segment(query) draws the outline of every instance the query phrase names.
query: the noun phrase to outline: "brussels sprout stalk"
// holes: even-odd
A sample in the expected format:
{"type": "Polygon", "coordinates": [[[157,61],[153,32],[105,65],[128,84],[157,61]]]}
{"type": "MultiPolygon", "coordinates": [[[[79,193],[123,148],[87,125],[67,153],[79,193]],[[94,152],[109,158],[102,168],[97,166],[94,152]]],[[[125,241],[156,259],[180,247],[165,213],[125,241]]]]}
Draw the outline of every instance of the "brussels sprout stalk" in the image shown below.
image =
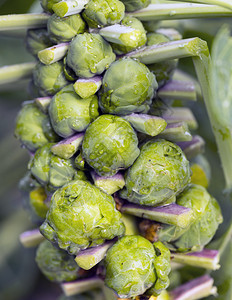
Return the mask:
{"type": "Polygon", "coordinates": [[[126,36],[129,35],[134,35],[136,38],[136,32],[139,32],[136,29],[131,27],[118,24],[116,24],[114,25],[105,27],[100,30],[99,33],[102,36],[108,41],[114,43],[122,45],[125,45],[126,41],[126,36]]]}
{"type": "Polygon", "coordinates": [[[172,253],[171,256],[173,262],[189,265],[196,267],[199,267],[211,270],[216,270],[220,268],[219,261],[219,251],[216,250],[204,249],[203,250],[199,252],[183,253],[172,253]]]}
{"type": "Polygon", "coordinates": [[[37,63],[31,62],[29,63],[16,64],[14,65],[8,66],[4,66],[0,68],[0,86],[3,85],[15,82],[17,82],[20,80],[31,78],[32,74],[32,72],[36,64],[37,63]]]}
{"type": "Polygon", "coordinates": [[[186,3],[176,4],[151,4],[147,7],[138,11],[134,12],[128,13],[129,15],[137,18],[142,21],[166,20],[183,19],[199,18],[222,17],[231,17],[232,13],[232,10],[224,8],[219,6],[213,5],[194,4],[186,3]]]}
{"type": "Polygon", "coordinates": [[[232,4],[230,0],[178,0],[182,2],[187,2],[200,3],[205,4],[216,5],[224,7],[232,10],[232,4]]]}
{"type": "Polygon", "coordinates": [[[190,141],[192,140],[192,136],[189,130],[188,126],[186,122],[177,122],[179,123],[174,123],[168,124],[166,128],[158,135],[161,138],[163,138],[173,142],[181,142],[190,141]]]}
{"type": "Polygon", "coordinates": [[[91,78],[81,78],[76,81],[73,86],[76,93],[82,98],[87,98],[95,94],[100,88],[102,84],[102,77],[100,76],[95,76],[91,78]]]}
{"type": "Polygon", "coordinates": [[[89,1],[89,0],[70,0],[66,1],[61,1],[55,4],[54,4],[52,8],[56,15],[60,17],[65,17],[71,15],[80,13],[84,8],[85,6],[89,1]]]}
{"type": "Polygon", "coordinates": [[[79,266],[80,267],[85,270],[88,270],[95,266],[97,264],[104,259],[105,256],[108,249],[113,245],[115,241],[108,241],[103,244],[99,246],[86,249],[79,252],[75,259],[76,262],[79,266]]]}
{"type": "Polygon", "coordinates": [[[42,50],[38,52],[38,57],[40,61],[44,64],[48,65],[58,61],[62,59],[66,54],[68,50],[69,46],[69,45],[68,41],[67,43],[62,43],[42,50]]]}
{"type": "Polygon", "coordinates": [[[36,28],[41,28],[46,27],[48,18],[49,18],[49,14],[43,13],[39,14],[20,14],[4,15],[0,16],[0,33],[1,31],[12,30],[29,29],[36,28]]]}
{"type": "Polygon", "coordinates": [[[149,206],[145,206],[131,203],[124,200],[119,204],[119,210],[123,213],[125,213],[148,219],[167,224],[180,226],[182,228],[186,228],[189,224],[191,220],[192,213],[191,209],[181,206],[178,205],[174,203],[168,205],[155,207],[149,206]]]}
{"type": "Polygon", "coordinates": [[[187,300],[191,299],[194,300],[199,299],[210,296],[211,295],[216,295],[217,291],[216,287],[213,286],[214,281],[213,280],[209,275],[206,275],[199,277],[188,282],[178,287],[170,292],[171,298],[173,300],[187,300]]]}
{"type": "Polygon", "coordinates": [[[96,172],[92,171],[91,174],[93,180],[95,185],[108,194],[111,195],[124,187],[125,183],[125,181],[123,175],[119,172],[113,176],[109,177],[107,177],[99,176],[96,172]]]}
{"type": "Polygon", "coordinates": [[[201,136],[196,135],[194,135],[191,141],[183,142],[179,142],[177,143],[184,152],[188,160],[189,160],[198,155],[199,154],[204,152],[205,144],[205,142],[201,136]]]}
{"type": "Polygon", "coordinates": [[[51,101],[52,97],[38,97],[40,98],[36,98],[35,101],[35,102],[39,109],[40,107],[41,111],[47,114],[48,112],[48,108],[51,101]]]}
{"type": "Polygon", "coordinates": [[[143,133],[147,134],[151,136],[155,136],[159,134],[164,131],[167,125],[166,121],[163,118],[145,114],[140,114],[132,113],[132,114],[124,116],[122,117],[131,124],[133,128],[142,133],[143,133]]]}
{"type": "Polygon", "coordinates": [[[196,101],[197,97],[194,83],[189,81],[188,82],[184,81],[171,80],[163,86],[158,90],[157,95],[162,99],[173,100],[171,99],[185,100],[196,101]]]}
{"type": "Polygon", "coordinates": [[[40,232],[38,228],[31,230],[23,232],[19,237],[21,244],[26,248],[35,247],[39,245],[45,238],[43,236],[40,232]]]}
{"type": "Polygon", "coordinates": [[[58,143],[51,147],[51,149],[52,153],[62,158],[67,159],[72,157],[77,151],[80,147],[84,137],[84,133],[79,133],[77,134],[72,136],[68,138],[64,139],[58,143]]]}
{"type": "Polygon", "coordinates": [[[194,115],[190,109],[186,107],[172,107],[171,109],[167,110],[162,114],[162,118],[169,124],[179,122],[186,122],[189,128],[190,129],[194,130],[197,129],[198,125],[197,121],[194,115]]]}
{"type": "Polygon", "coordinates": [[[61,287],[63,291],[67,297],[79,294],[90,290],[96,288],[102,287],[103,283],[103,281],[98,277],[90,277],[92,278],[83,279],[75,281],[62,283],[61,286],[61,287]]]}

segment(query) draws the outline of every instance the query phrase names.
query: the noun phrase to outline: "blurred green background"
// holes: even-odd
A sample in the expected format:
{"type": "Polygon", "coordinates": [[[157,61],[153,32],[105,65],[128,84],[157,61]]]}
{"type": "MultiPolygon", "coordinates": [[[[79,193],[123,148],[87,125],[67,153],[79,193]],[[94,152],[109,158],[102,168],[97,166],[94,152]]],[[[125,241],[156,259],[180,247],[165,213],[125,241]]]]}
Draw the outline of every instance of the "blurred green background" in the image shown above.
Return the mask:
{"type": "MultiPolygon", "coordinates": [[[[33,228],[34,225],[30,222],[29,218],[22,205],[22,197],[18,189],[18,183],[21,177],[25,174],[29,157],[26,151],[20,147],[19,143],[14,137],[15,118],[20,108],[22,102],[26,100],[31,100],[28,92],[28,82],[25,82],[7,87],[0,88],[0,155],[1,159],[0,168],[0,200],[1,204],[0,219],[0,300],[22,300],[57,299],[61,292],[58,286],[47,281],[40,273],[34,261],[34,249],[24,249],[19,242],[19,234],[26,230],[33,228]]],[[[212,171],[212,181],[209,190],[219,201],[223,210],[225,221],[218,231],[217,236],[220,236],[224,232],[230,221],[231,217],[231,203],[229,199],[223,195],[224,182],[216,147],[203,104],[199,101],[198,103],[190,105],[194,112],[198,120],[200,127],[199,134],[203,136],[207,143],[206,153],[211,163],[212,171]]],[[[8,32],[0,34],[0,66],[33,61],[33,57],[27,53],[24,45],[25,33],[21,32],[17,33],[8,32]]],[[[214,273],[219,289],[220,295],[218,299],[228,300],[231,299],[232,282],[231,270],[225,269],[228,261],[232,261],[232,248],[230,245],[224,257],[225,262],[220,271],[214,273]]],[[[41,11],[38,1],[26,0],[0,0],[0,14],[35,12],[41,11]]],[[[217,28],[225,20],[216,20],[214,26],[205,24],[205,32],[198,30],[199,26],[187,26],[185,33],[185,37],[197,36],[207,40],[210,45],[217,28]]],[[[179,66],[188,71],[194,69],[190,60],[183,60],[179,66]]]]}

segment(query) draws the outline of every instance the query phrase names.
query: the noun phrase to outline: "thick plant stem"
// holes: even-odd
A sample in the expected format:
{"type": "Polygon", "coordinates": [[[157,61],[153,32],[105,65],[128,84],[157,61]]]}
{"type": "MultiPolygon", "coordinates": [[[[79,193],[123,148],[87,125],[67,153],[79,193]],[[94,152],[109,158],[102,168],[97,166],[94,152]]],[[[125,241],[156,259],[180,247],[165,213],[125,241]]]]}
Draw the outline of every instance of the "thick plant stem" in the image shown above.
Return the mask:
{"type": "Polygon", "coordinates": [[[232,17],[232,10],[218,6],[214,5],[193,4],[189,3],[177,4],[151,4],[147,7],[138,11],[132,13],[128,13],[128,15],[135,17],[143,21],[166,20],[184,19],[201,18],[227,17],[232,17]]]}
{"type": "Polygon", "coordinates": [[[47,26],[47,21],[49,17],[49,15],[45,13],[41,13],[39,14],[20,14],[4,15],[0,16],[0,32],[2,31],[11,30],[28,29],[39,28],[43,28],[47,26]]]}
{"type": "Polygon", "coordinates": [[[199,267],[211,270],[216,270],[220,268],[219,261],[219,251],[216,250],[204,249],[203,250],[199,252],[185,253],[172,253],[171,256],[173,262],[189,265],[191,265],[195,267],[199,267]]]}
{"type": "Polygon", "coordinates": [[[216,5],[224,7],[232,10],[232,4],[231,0],[179,0],[177,1],[185,2],[200,3],[205,4],[216,5]]]}
{"type": "Polygon", "coordinates": [[[142,63],[149,64],[169,59],[188,57],[192,57],[193,61],[201,88],[203,97],[217,144],[221,160],[225,178],[227,190],[232,190],[232,162],[231,158],[232,148],[232,136],[228,127],[223,124],[220,120],[217,107],[214,102],[214,96],[212,90],[211,83],[212,63],[207,44],[206,42],[198,38],[191,38],[178,41],[170,42],[162,45],[145,47],[126,55],[128,56],[139,59],[142,63]]]}
{"type": "Polygon", "coordinates": [[[96,277],[90,277],[92,278],[83,279],[75,281],[62,283],[61,286],[62,289],[65,295],[69,297],[70,296],[76,295],[90,290],[96,288],[102,287],[103,282],[100,278],[96,277]]]}
{"type": "Polygon", "coordinates": [[[29,78],[32,76],[32,72],[36,64],[35,62],[31,62],[29,63],[25,63],[8,66],[1,67],[0,70],[0,86],[3,85],[15,82],[17,82],[20,80],[29,78]]]}

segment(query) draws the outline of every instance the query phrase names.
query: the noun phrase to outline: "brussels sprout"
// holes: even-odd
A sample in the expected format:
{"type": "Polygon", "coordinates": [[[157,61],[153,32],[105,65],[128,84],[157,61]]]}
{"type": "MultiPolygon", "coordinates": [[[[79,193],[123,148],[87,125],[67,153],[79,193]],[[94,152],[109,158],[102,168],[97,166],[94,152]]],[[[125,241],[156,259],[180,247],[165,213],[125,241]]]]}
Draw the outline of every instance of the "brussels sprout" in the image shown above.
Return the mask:
{"type": "Polygon", "coordinates": [[[79,14],[72,15],[67,17],[63,18],[58,17],[55,13],[48,20],[48,22],[47,27],[50,39],[55,43],[66,42],[71,41],[73,37],[80,33],[83,33],[85,29],[85,23],[79,14]]]}
{"type": "Polygon", "coordinates": [[[49,117],[45,114],[33,103],[30,103],[23,106],[17,117],[15,131],[15,135],[27,149],[33,152],[44,145],[50,142],[54,142],[58,140],[57,136],[53,130],[50,123],[49,117]]]}
{"type": "Polygon", "coordinates": [[[103,244],[105,240],[113,239],[114,237],[123,235],[125,230],[123,222],[121,220],[121,214],[116,209],[114,199],[110,196],[106,194],[96,187],[86,181],[78,180],[70,182],[59,189],[53,194],[49,211],[48,211],[46,220],[40,227],[42,234],[50,241],[58,243],[60,248],[67,250],[71,254],[77,254],[82,249],[103,244]]]}
{"type": "Polygon", "coordinates": [[[37,57],[38,52],[48,47],[52,46],[52,42],[50,40],[49,35],[46,29],[31,29],[27,31],[26,42],[27,49],[33,56],[37,57]]]}
{"type": "Polygon", "coordinates": [[[149,110],[151,102],[157,88],[157,83],[154,76],[145,65],[137,61],[130,58],[126,58],[117,61],[112,64],[106,72],[103,78],[103,82],[101,91],[101,95],[99,104],[103,112],[106,113],[125,115],[134,112],[141,112],[145,113],[149,110]]]}
{"type": "Polygon", "coordinates": [[[121,0],[124,4],[127,12],[132,12],[138,10],[139,10],[148,6],[151,2],[151,0],[121,0]]]}
{"type": "Polygon", "coordinates": [[[181,252],[186,251],[198,251],[202,250],[205,245],[208,244],[213,237],[219,225],[222,221],[222,217],[220,208],[216,200],[209,194],[205,188],[199,185],[190,184],[177,199],[177,204],[193,209],[193,214],[190,226],[184,229],[177,226],[163,226],[158,233],[159,239],[167,244],[170,249],[181,252]]]}
{"type": "Polygon", "coordinates": [[[29,166],[32,174],[41,184],[45,186],[49,189],[53,190],[62,186],[69,181],[72,180],[76,172],[74,168],[70,159],[63,159],[55,155],[51,152],[51,148],[54,144],[49,143],[37,150],[29,166]]]}
{"type": "Polygon", "coordinates": [[[36,262],[38,266],[41,271],[49,280],[57,282],[70,281],[74,280],[78,278],[78,272],[79,268],[75,261],[73,257],[69,255],[64,251],[56,248],[48,241],[43,241],[39,246],[36,253],[36,262]]]}
{"type": "Polygon", "coordinates": [[[159,242],[155,244],[155,249],[149,241],[143,237],[134,235],[135,236],[126,236],[117,241],[108,251],[105,259],[106,273],[105,281],[106,285],[116,291],[120,298],[125,298],[134,297],[142,294],[148,289],[154,285],[154,290],[158,292],[161,291],[161,286],[167,287],[168,283],[168,278],[167,276],[170,271],[170,252],[166,247],[159,242]]]}
{"type": "Polygon", "coordinates": [[[30,205],[32,209],[35,213],[38,216],[43,219],[45,219],[47,211],[48,211],[48,206],[45,202],[47,198],[47,195],[44,188],[42,187],[38,187],[30,192],[30,205]]]}
{"type": "Polygon", "coordinates": [[[53,5],[59,2],[61,0],[40,0],[40,3],[43,9],[48,12],[53,13],[53,8],[52,10],[53,5]]]}
{"type": "Polygon", "coordinates": [[[83,17],[86,21],[90,27],[97,28],[100,26],[102,27],[103,26],[115,24],[120,22],[124,16],[125,8],[124,4],[121,1],[117,0],[90,0],[87,4],[83,13],[83,17]]]}
{"type": "Polygon", "coordinates": [[[97,173],[102,176],[113,176],[121,169],[125,169],[132,165],[139,154],[138,141],[136,134],[130,124],[125,120],[119,117],[110,115],[103,115],[99,117],[87,128],[82,145],[83,157],[90,166],[94,168],[97,173]]]}
{"type": "Polygon", "coordinates": [[[74,90],[73,85],[68,85],[59,92],[54,96],[49,107],[49,113],[52,125],[57,134],[61,136],[66,138],[72,135],[76,132],[80,132],[86,129],[90,122],[94,120],[98,115],[98,101],[97,96],[94,95],[88,98],[83,99],[76,94],[74,90]]]}
{"type": "Polygon", "coordinates": [[[189,163],[181,149],[176,145],[168,141],[162,140],[151,140],[141,147],[140,155],[133,165],[128,170],[125,176],[126,185],[120,192],[121,197],[126,199],[131,202],[137,203],[143,205],[161,205],[175,201],[175,196],[183,190],[190,181],[190,172],[191,174],[189,163]]]}
{"type": "MultiPolygon", "coordinates": [[[[178,63],[178,59],[174,59],[172,60],[167,60],[160,63],[149,64],[148,66],[150,70],[151,71],[155,74],[159,87],[165,84],[166,81],[170,80],[176,68],[178,63]]],[[[148,46],[157,45],[161,43],[169,42],[170,38],[165,35],[158,33],[151,33],[147,35],[147,44],[148,46]]]]}
{"type": "Polygon", "coordinates": [[[34,83],[39,89],[41,94],[44,95],[53,95],[59,91],[61,89],[69,83],[65,77],[63,70],[63,63],[61,62],[56,62],[50,65],[45,65],[41,63],[38,63],[33,72],[33,77],[34,83]]]}
{"type": "Polygon", "coordinates": [[[111,43],[113,49],[116,54],[122,54],[127,53],[140,47],[144,45],[147,40],[146,36],[146,32],[141,22],[137,19],[133,17],[127,16],[122,20],[121,25],[117,24],[118,25],[109,26],[102,29],[99,32],[105,39],[111,43]]]}
{"type": "Polygon", "coordinates": [[[75,72],[77,76],[89,78],[101,73],[104,72],[115,59],[116,57],[112,50],[111,46],[98,34],[85,33],[83,34],[78,34],[71,42],[67,56],[67,63],[70,68],[75,72]]]}

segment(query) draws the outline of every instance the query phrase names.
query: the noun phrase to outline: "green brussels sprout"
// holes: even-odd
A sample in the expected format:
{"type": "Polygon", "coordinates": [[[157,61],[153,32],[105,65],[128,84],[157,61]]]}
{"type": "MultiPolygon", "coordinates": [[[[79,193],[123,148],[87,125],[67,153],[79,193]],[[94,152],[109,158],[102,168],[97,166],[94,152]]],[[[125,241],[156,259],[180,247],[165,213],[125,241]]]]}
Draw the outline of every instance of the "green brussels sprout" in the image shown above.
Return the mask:
{"type": "Polygon", "coordinates": [[[98,28],[99,26],[103,26],[115,24],[120,22],[124,16],[125,8],[124,4],[121,1],[117,0],[90,0],[87,4],[84,11],[83,12],[83,17],[91,28],[98,28]]]}
{"type": "Polygon", "coordinates": [[[191,173],[189,163],[180,147],[166,140],[156,140],[152,139],[142,146],[139,156],[133,165],[128,170],[125,176],[126,185],[120,192],[121,197],[126,199],[131,202],[137,203],[143,205],[154,206],[175,201],[175,196],[183,191],[183,190],[190,181],[190,177],[191,173]]]}
{"type": "Polygon", "coordinates": [[[85,29],[85,23],[79,14],[72,15],[67,17],[63,18],[58,17],[55,13],[48,19],[47,27],[50,39],[55,43],[66,42],[71,41],[73,37],[80,33],[83,33],[85,29]]]}
{"type": "Polygon", "coordinates": [[[127,12],[132,12],[138,10],[139,10],[148,6],[151,2],[151,0],[121,0],[124,4],[127,12]]]}
{"type": "Polygon", "coordinates": [[[61,1],[59,0],[40,0],[40,3],[43,9],[47,12],[53,13],[53,8],[52,10],[53,5],[61,1]]]}
{"type": "MultiPolygon", "coordinates": [[[[170,80],[176,68],[178,63],[178,59],[174,59],[170,60],[167,60],[160,63],[149,64],[148,66],[149,70],[155,74],[159,87],[163,85],[169,80],[170,80]]],[[[162,43],[169,42],[171,38],[160,33],[149,33],[147,36],[147,46],[157,45],[162,43]]]]}
{"type": "Polygon", "coordinates": [[[64,250],[58,249],[52,245],[49,241],[45,240],[39,246],[36,252],[36,257],[35,259],[38,266],[42,273],[50,280],[56,282],[72,281],[78,278],[78,274],[79,268],[75,261],[73,256],[68,255],[64,250]]]}
{"type": "Polygon", "coordinates": [[[189,227],[183,229],[177,226],[170,226],[162,225],[162,227],[158,233],[159,240],[165,243],[171,250],[180,252],[187,251],[198,251],[202,250],[205,245],[208,244],[213,237],[220,223],[222,223],[222,217],[220,208],[215,198],[210,195],[205,188],[199,185],[191,184],[181,193],[177,199],[177,204],[186,207],[193,209],[193,216],[191,221],[189,227]]]}
{"type": "Polygon", "coordinates": [[[98,115],[98,99],[96,95],[91,96],[88,98],[83,99],[75,93],[73,85],[69,85],[65,87],[54,96],[49,107],[49,113],[52,125],[57,134],[63,137],[68,137],[72,135],[76,132],[80,132],[86,129],[90,122],[92,122],[98,115]]]}
{"type": "Polygon", "coordinates": [[[52,43],[49,37],[49,35],[46,29],[42,28],[40,29],[31,29],[27,31],[26,41],[26,45],[27,49],[31,54],[37,58],[37,56],[38,52],[42,50],[51,46],[52,46],[52,43]]]}
{"type": "Polygon", "coordinates": [[[130,58],[125,58],[117,61],[111,64],[111,65],[104,75],[99,104],[103,112],[113,114],[126,115],[133,112],[140,112],[145,113],[149,110],[153,97],[158,86],[155,77],[149,70],[145,65],[135,60],[130,58]]]}
{"type": "Polygon", "coordinates": [[[47,195],[44,188],[43,187],[39,187],[37,188],[36,188],[31,191],[29,196],[30,200],[30,206],[31,208],[37,216],[43,219],[45,219],[47,211],[48,211],[48,206],[46,203],[47,195]]]}
{"type": "Polygon", "coordinates": [[[54,144],[49,143],[37,150],[29,166],[32,174],[41,184],[49,189],[53,190],[58,188],[62,186],[69,181],[73,179],[76,171],[73,166],[71,159],[64,159],[57,156],[52,153],[51,148],[54,144]]]}
{"type": "Polygon", "coordinates": [[[116,291],[120,298],[126,298],[138,296],[146,292],[146,290],[153,286],[155,291],[160,292],[162,286],[166,288],[168,284],[168,275],[170,271],[170,251],[160,242],[153,246],[151,242],[141,236],[132,235],[123,237],[116,242],[108,251],[105,260],[106,274],[105,281],[106,285],[116,291]]]}
{"type": "Polygon", "coordinates": [[[68,84],[68,82],[64,74],[63,69],[63,63],[61,62],[56,62],[54,63],[49,65],[45,65],[39,62],[33,71],[33,77],[34,83],[39,89],[41,94],[44,95],[53,95],[59,91],[61,89],[68,84]]]}
{"type": "Polygon", "coordinates": [[[87,181],[76,180],[68,183],[54,193],[51,200],[51,204],[46,219],[40,228],[42,234],[50,241],[58,243],[59,247],[66,250],[71,254],[77,254],[82,249],[102,244],[106,240],[110,240],[117,236],[123,236],[125,229],[124,225],[121,220],[121,216],[120,212],[116,210],[114,199],[87,181]]]}
{"type": "Polygon", "coordinates": [[[77,76],[89,78],[95,76],[96,74],[100,74],[106,70],[109,66],[116,58],[115,54],[114,54],[110,45],[98,34],[85,33],[83,34],[78,34],[72,41],[69,48],[67,56],[67,63],[70,68],[75,72],[77,76]]]}
{"type": "Polygon", "coordinates": [[[111,45],[115,53],[119,55],[122,54],[127,53],[140,47],[146,44],[147,39],[145,30],[142,23],[137,19],[133,17],[127,16],[122,20],[121,25],[117,24],[118,25],[109,26],[101,29],[99,33],[108,41],[111,42],[111,45]]]}
{"type": "Polygon", "coordinates": [[[17,117],[15,131],[15,135],[27,149],[33,152],[39,148],[50,142],[57,142],[58,138],[51,126],[50,121],[48,115],[44,114],[34,103],[29,103],[24,105],[19,113],[17,117]]]}
{"type": "Polygon", "coordinates": [[[87,163],[94,168],[97,173],[102,176],[113,176],[121,169],[125,169],[132,165],[139,154],[138,141],[136,134],[130,124],[125,120],[120,117],[109,115],[103,115],[99,117],[87,128],[82,145],[82,154],[87,163]]]}

